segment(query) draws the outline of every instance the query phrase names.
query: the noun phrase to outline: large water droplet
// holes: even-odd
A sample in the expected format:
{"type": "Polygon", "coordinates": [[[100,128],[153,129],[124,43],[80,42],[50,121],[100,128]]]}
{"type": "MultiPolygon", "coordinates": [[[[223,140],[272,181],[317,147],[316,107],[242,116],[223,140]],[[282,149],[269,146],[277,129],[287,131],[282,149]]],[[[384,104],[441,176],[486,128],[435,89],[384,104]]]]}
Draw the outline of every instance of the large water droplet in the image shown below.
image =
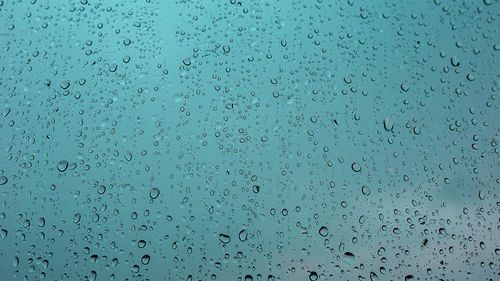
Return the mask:
{"type": "Polygon", "coordinates": [[[386,117],[383,121],[384,129],[387,131],[392,131],[393,129],[393,124],[391,120],[387,118],[386,117]]]}
{"type": "Polygon", "coordinates": [[[319,233],[322,237],[326,237],[329,233],[329,231],[327,227],[324,226],[320,227],[319,232],[319,233]]]}
{"type": "Polygon", "coordinates": [[[59,172],[63,172],[66,171],[69,165],[69,163],[65,160],[60,161],[57,165],[57,168],[59,172]]]}
{"type": "Polygon", "coordinates": [[[240,231],[239,234],[239,238],[241,242],[245,242],[247,240],[248,234],[246,230],[244,229],[240,231]]]}
{"type": "Polygon", "coordinates": [[[345,252],[343,256],[344,256],[344,262],[345,262],[350,265],[354,264],[355,260],[355,255],[353,253],[349,252],[345,252]]]}
{"type": "Polygon", "coordinates": [[[219,241],[223,243],[224,244],[230,243],[230,236],[226,234],[219,234],[219,241]]]}
{"type": "Polygon", "coordinates": [[[158,188],[154,187],[155,188],[151,188],[149,194],[149,195],[151,199],[155,199],[159,196],[160,192],[160,190],[158,188]]]}
{"type": "Polygon", "coordinates": [[[353,162],[351,166],[352,170],[355,172],[360,172],[361,170],[361,165],[357,162],[353,162]]]}

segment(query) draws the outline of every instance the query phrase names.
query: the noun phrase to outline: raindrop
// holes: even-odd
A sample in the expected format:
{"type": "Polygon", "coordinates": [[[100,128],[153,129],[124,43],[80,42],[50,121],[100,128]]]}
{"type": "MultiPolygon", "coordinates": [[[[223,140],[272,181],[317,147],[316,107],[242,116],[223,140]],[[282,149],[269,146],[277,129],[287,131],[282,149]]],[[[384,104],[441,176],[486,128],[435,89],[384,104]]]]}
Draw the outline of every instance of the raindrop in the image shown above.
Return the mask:
{"type": "Polygon", "coordinates": [[[404,83],[400,85],[401,90],[405,91],[403,92],[408,92],[409,88],[408,85],[407,85],[404,83]]]}
{"type": "Polygon", "coordinates": [[[355,260],[355,255],[353,253],[349,252],[345,252],[344,255],[344,260],[347,264],[351,265],[354,264],[355,260]]]}
{"type": "Polygon", "coordinates": [[[106,190],[106,187],[103,185],[99,185],[97,189],[97,193],[100,194],[104,194],[106,190]]]}
{"type": "Polygon", "coordinates": [[[65,160],[60,161],[57,165],[57,168],[59,172],[63,172],[66,171],[69,165],[69,163],[65,160]]]}
{"type": "Polygon", "coordinates": [[[405,281],[414,281],[415,279],[413,275],[406,275],[405,277],[405,281]]]}
{"type": "Polygon", "coordinates": [[[478,192],[478,196],[480,200],[484,200],[485,199],[485,195],[484,192],[480,191],[478,192]]]}
{"type": "MultiPolygon", "coordinates": [[[[70,81],[69,80],[65,80],[67,81],[64,81],[60,83],[60,87],[63,89],[68,89],[70,85],[70,81]]],[[[49,84],[50,86],[50,81],[49,84]]]]}
{"type": "Polygon", "coordinates": [[[355,172],[360,172],[361,170],[361,165],[357,162],[353,162],[351,166],[352,170],[355,172]]]}
{"type": "Polygon", "coordinates": [[[149,255],[145,255],[141,258],[141,262],[144,266],[145,265],[149,264],[150,260],[150,256],[149,255]]]}
{"type": "Polygon", "coordinates": [[[366,196],[370,195],[370,190],[368,186],[362,186],[362,194],[366,196]]]}
{"type": "Polygon", "coordinates": [[[319,229],[319,232],[320,236],[325,237],[329,234],[329,231],[327,227],[323,226],[319,229]]]}
{"type": "Polygon", "coordinates": [[[158,188],[154,187],[155,188],[151,188],[149,192],[149,195],[151,199],[155,199],[159,196],[160,192],[160,190],[158,188]]]}
{"type": "Polygon", "coordinates": [[[240,231],[239,234],[239,239],[241,242],[245,242],[247,240],[248,234],[246,230],[244,229],[240,231]]]}
{"type": "Polygon", "coordinates": [[[391,120],[387,118],[385,118],[383,122],[384,128],[385,130],[390,132],[391,131],[393,130],[393,124],[391,120]]]}
{"type": "Polygon", "coordinates": [[[46,222],[44,218],[40,217],[38,220],[38,226],[40,227],[44,227],[46,222]]]}
{"type": "Polygon", "coordinates": [[[76,213],[73,217],[73,221],[75,224],[79,223],[81,219],[81,215],[80,213],[76,213]]]}
{"type": "Polygon", "coordinates": [[[413,131],[415,135],[420,135],[421,132],[419,127],[417,126],[413,128],[413,131]]]}
{"type": "Polygon", "coordinates": [[[118,66],[118,65],[114,63],[110,65],[108,70],[111,72],[115,72],[116,71],[118,66]]]}
{"type": "Polygon", "coordinates": [[[146,241],[142,240],[139,240],[138,243],[138,248],[144,248],[146,245],[147,244],[146,241]]]}
{"type": "Polygon", "coordinates": [[[19,258],[16,256],[14,256],[14,258],[12,264],[15,268],[16,267],[19,265],[19,258]]]}
{"type": "Polygon", "coordinates": [[[131,161],[132,159],[132,153],[128,151],[124,154],[124,158],[128,161],[131,161]]]}
{"type": "Polygon", "coordinates": [[[228,244],[230,241],[230,236],[226,234],[219,234],[219,241],[223,243],[224,244],[228,244]]]}

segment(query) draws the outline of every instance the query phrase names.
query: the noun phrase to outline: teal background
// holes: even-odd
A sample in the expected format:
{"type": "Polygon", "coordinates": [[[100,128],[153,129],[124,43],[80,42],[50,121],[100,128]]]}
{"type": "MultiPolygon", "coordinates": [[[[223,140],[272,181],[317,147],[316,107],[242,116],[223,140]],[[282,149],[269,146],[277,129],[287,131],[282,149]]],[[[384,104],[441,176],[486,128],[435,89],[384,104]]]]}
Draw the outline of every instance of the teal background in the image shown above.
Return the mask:
{"type": "Polygon", "coordinates": [[[500,126],[498,96],[500,80],[500,5],[497,0],[471,1],[292,1],[184,1],[2,0],[0,10],[0,280],[464,280],[500,280],[499,163],[500,126]]]}

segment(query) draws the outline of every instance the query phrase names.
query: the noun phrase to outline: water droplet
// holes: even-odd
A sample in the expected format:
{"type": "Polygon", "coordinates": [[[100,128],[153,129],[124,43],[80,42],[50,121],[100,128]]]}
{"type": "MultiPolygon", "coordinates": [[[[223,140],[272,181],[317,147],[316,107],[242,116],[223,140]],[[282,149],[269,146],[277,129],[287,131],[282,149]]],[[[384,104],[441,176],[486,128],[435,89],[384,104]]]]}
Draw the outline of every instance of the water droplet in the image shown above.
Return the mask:
{"type": "Polygon", "coordinates": [[[393,124],[391,120],[387,118],[386,117],[383,121],[384,129],[389,132],[393,130],[393,124]]]}
{"type": "Polygon", "coordinates": [[[44,218],[40,217],[38,220],[38,226],[40,227],[44,227],[46,222],[44,218]]]}
{"type": "Polygon", "coordinates": [[[73,217],[73,221],[75,224],[79,223],[81,219],[81,215],[80,213],[76,213],[73,217]]]}
{"type": "Polygon", "coordinates": [[[316,272],[312,271],[312,273],[311,271],[309,275],[309,279],[310,281],[314,281],[318,280],[318,274],[316,272]]]}
{"type": "Polygon", "coordinates": [[[69,165],[69,163],[65,160],[60,161],[57,165],[57,168],[59,172],[63,172],[66,171],[69,165]]]}
{"type": "MultiPolygon", "coordinates": [[[[64,81],[60,83],[60,87],[63,89],[68,89],[70,85],[71,84],[69,80],[65,80],[67,81],[64,81]]],[[[49,80],[49,84],[50,86],[50,82],[49,80]]]]}
{"type": "Polygon", "coordinates": [[[247,240],[248,234],[246,230],[244,229],[240,231],[239,234],[239,239],[241,242],[245,242],[247,240]]]}
{"type": "Polygon", "coordinates": [[[327,227],[323,226],[319,229],[319,233],[322,237],[326,237],[329,233],[329,231],[327,227]]]}
{"type": "Polygon", "coordinates": [[[150,260],[150,256],[149,255],[145,255],[141,258],[141,262],[144,266],[145,265],[149,264],[150,260]]]}
{"type": "Polygon", "coordinates": [[[114,63],[110,65],[108,69],[110,72],[115,72],[117,69],[118,65],[114,63]]]}
{"type": "Polygon", "coordinates": [[[150,198],[152,199],[156,199],[159,195],[160,194],[160,190],[158,188],[154,187],[155,188],[151,188],[149,194],[150,198]]]}
{"type": "Polygon", "coordinates": [[[368,186],[362,186],[362,194],[366,196],[370,195],[370,190],[368,186]]]}
{"type": "Polygon", "coordinates": [[[407,84],[404,83],[400,85],[401,90],[405,91],[403,92],[408,92],[409,88],[407,84]]]}
{"type": "Polygon", "coordinates": [[[97,193],[100,194],[104,194],[106,190],[106,187],[103,185],[99,185],[97,189],[97,193]]]}
{"type": "Polygon", "coordinates": [[[484,192],[480,191],[478,192],[478,196],[480,200],[484,200],[485,199],[485,195],[484,192]]]}
{"type": "Polygon", "coordinates": [[[90,273],[88,280],[91,281],[95,281],[97,277],[97,275],[96,271],[93,271],[93,269],[90,273]]]}
{"type": "Polygon", "coordinates": [[[406,275],[405,277],[405,281],[414,281],[415,279],[413,275],[406,275]]]}
{"type": "Polygon", "coordinates": [[[415,135],[420,135],[421,132],[419,127],[417,126],[413,128],[413,131],[415,135]]]}
{"type": "Polygon", "coordinates": [[[124,157],[127,161],[131,161],[132,159],[132,153],[128,151],[126,153],[125,151],[124,157]]]}
{"type": "Polygon", "coordinates": [[[344,262],[345,262],[350,265],[354,264],[355,260],[355,255],[353,253],[349,252],[345,252],[343,256],[344,256],[344,262]]]}
{"type": "Polygon", "coordinates": [[[15,268],[16,267],[19,265],[19,258],[16,256],[14,256],[12,264],[15,268]]]}
{"type": "Polygon", "coordinates": [[[351,166],[352,170],[355,172],[360,172],[361,170],[361,165],[357,162],[353,162],[351,166]]]}
{"type": "Polygon", "coordinates": [[[5,229],[1,229],[0,232],[0,238],[5,239],[8,234],[8,231],[5,229]]]}
{"type": "Polygon", "coordinates": [[[219,241],[223,243],[223,244],[227,244],[230,243],[230,236],[226,234],[219,234],[219,241]]]}
{"type": "Polygon", "coordinates": [[[147,244],[145,240],[139,240],[138,243],[138,248],[144,248],[146,245],[147,244]]]}

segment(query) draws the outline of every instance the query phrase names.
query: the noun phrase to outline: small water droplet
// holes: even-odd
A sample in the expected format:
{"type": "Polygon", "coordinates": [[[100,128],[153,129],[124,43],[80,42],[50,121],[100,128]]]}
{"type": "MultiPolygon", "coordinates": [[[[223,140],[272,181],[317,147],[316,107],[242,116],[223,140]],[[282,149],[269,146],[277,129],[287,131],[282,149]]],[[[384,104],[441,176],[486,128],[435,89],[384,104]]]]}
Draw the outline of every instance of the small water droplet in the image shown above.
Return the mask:
{"type": "Polygon", "coordinates": [[[106,190],[106,187],[103,185],[99,185],[97,189],[97,193],[100,194],[104,194],[106,190]]]}
{"type": "Polygon", "coordinates": [[[8,182],[8,178],[5,176],[0,176],[0,185],[4,185],[8,182]]]}
{"type": "Polygon", "coordinates": [[[383,122],[384,128],[385,130],[390,132],[391,131],[393,130],[393,124],[391,120],[387,118],[385,118],[383,122]]]}
{"type": "Polygon", "coordinates": [[[368,186],[362,186],[362,194],[366,196],[370,195],[370,190],[368,186]]]}

